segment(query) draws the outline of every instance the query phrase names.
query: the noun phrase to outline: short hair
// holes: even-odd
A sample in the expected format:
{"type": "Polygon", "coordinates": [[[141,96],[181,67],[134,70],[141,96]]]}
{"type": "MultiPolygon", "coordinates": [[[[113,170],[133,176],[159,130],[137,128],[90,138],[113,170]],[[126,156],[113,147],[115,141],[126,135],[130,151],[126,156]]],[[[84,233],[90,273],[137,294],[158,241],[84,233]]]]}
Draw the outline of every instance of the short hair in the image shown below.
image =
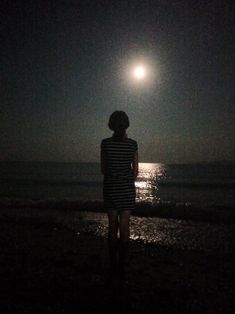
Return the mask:
{"type": "Polygon", "coordinates": [[[122,131],[126,130],[129,126],[130,125],[128,116],[127,115],[124,111],[114,111],[111,115],[109,119],[109,121],[108,125],[110,129],[116,132],[122,131]]]}

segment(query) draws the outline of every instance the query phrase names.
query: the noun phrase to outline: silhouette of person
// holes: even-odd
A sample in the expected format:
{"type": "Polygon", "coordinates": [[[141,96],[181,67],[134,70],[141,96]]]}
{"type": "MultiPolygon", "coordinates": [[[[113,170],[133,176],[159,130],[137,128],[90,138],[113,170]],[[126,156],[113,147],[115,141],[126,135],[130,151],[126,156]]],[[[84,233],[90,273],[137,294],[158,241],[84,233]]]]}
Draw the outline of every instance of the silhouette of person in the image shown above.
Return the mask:
{"type": "Polygon", "coordinates": [[[125,276],[128,263],[129,239],[129,227],[130,215],[135,206],[135,185],[134,183],[138,174],[138,146],[135,140],[128,138],[126,130],[129,126],[129,119],[126,113],[122,111],[116,111],[111,114],[108,125],[113,132],[113,136],[102,140],[101,145],[101,170],[104,176],[103,185],[103,190],[104,206],[108,214],[109,225],[108,238],[108,243],[110,262],[110,275],[114,275],[118,273],[121,277],[125,276]]]}

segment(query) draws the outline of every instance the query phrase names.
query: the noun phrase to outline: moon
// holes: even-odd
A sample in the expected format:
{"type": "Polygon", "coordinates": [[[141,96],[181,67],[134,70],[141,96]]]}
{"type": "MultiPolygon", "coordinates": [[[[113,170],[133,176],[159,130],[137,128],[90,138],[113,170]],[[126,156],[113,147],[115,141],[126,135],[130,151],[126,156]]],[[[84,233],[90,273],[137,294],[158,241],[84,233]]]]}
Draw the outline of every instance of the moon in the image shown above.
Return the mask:
{"type": "Polygon", "coordinates": [[[157,62],[154,58],[141,56],[139,57],[133,57],[130,59],[123,59],[120,65],[120,78],[123,83],[123,87],[129,91],[127,92],[141,92],[149,90],[149,92],[152,88],[156,88],[156,83],[159,83],[159,67],[157,62]]]}
{"type": "Polygon", "coordinates": [[[145,78],[146,74],[146,70],[144,66],[140,65],[138,67],[137,65],[134,69],[133,73],[135,78],[139,80],[141,80],[145,78]]]}

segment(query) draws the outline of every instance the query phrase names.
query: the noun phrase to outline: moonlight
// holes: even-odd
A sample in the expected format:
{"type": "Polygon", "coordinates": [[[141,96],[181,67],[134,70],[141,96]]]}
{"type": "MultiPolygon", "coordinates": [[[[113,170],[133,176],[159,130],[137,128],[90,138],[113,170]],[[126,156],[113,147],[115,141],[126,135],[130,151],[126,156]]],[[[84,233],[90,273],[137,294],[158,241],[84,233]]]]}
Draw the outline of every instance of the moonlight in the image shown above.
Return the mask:
{"type": "Polygon", "coordinates": [[[136,79],[141,80],[145,78],[146,74],[146,69],[142,66],[139,66],[135,67],[133,72],[134,76],[136,79]]]}

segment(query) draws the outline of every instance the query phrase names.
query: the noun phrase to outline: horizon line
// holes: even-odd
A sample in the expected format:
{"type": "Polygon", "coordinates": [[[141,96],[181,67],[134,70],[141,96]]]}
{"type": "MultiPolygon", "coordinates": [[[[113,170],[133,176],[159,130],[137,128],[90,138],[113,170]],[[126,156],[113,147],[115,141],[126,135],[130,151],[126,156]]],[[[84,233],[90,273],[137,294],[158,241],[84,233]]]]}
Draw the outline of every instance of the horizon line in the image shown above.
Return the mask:
{"type": "MultiPolygon", "coordinates": [[[[212,164],[235,163],[235,160],[231,160],[227,159],[221,160],[217,159],[219,160],[212,160],[192,161],[184,161],[180,162],[174,161],[176,162],[172,162],[154,161],[156,162],[150,161],[139,161],[140,165],[141,163],[158,164],[212,164]]],[[[97,161],[78,161],[80,160],[74,161],[65,161],[53,160],[55,161],[49,160],[0,160],[1,163],[15,163],[19,162],[26,163],[31,163],[35,162],[42,163],[81,163],[94,164],[98,164],[101,162],[97,161]]]]}

